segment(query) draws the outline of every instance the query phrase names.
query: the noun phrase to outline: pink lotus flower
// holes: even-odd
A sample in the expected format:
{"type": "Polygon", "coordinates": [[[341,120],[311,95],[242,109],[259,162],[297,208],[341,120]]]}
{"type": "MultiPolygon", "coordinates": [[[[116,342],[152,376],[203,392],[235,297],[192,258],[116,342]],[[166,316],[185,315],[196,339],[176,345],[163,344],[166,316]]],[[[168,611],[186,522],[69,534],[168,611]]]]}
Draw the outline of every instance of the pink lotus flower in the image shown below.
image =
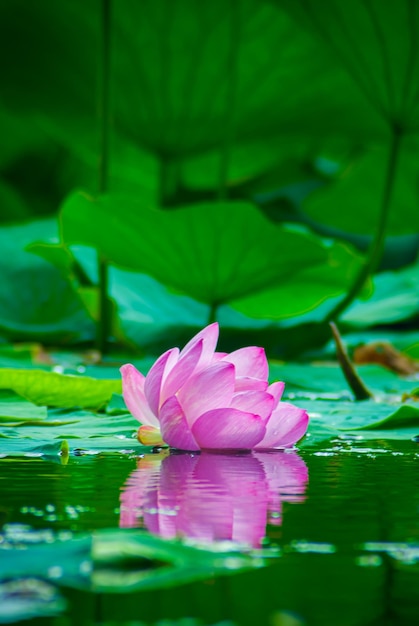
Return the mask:
{"type": "Polygon", "coordinates": [[[246,347],[227,354],[215,351],[219,331],[218,324],[214,323],[201,330],[180,352],[178,348],[170,349],[158,358],[145,377],[130,363],[121,368],[124,400],[129,410],[142,424],[138,437],[142,443],[158,445],[163,442],[174,448],[191,451],[203,449],[267,449],[292,446],[306,433],[308,422],[308,416],[305,410],[280,400],[285,386],[283,382],[268,383],[268,364],[263,347],[246,347]]]}
{"type": "Polygon", "coordinates": [[[282,522],[282,502],[303,503],[309,473],[304,462],[294,451],[256,452],[237,455],[204,451],[200,454],[151,454],[139,459],[137,468],[128,478],[120,496],[120,528],[144,527],[152,533],[167,539],[184,537],[205,543],[216,541],[232,541],[241,545],[259,548],[266,534],[267,523],[279,526],[282,522]]]}

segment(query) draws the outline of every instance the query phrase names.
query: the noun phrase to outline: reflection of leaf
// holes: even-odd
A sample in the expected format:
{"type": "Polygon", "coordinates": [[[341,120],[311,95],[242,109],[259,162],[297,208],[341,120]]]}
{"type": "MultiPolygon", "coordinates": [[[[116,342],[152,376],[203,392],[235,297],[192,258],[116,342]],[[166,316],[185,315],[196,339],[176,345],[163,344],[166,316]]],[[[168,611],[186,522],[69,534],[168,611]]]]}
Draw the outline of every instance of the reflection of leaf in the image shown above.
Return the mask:
{"type": "Polygon", "coordinates": [[[59,569],[61,585],[98,592],[125,592],[140,589],[156,589],[175,586],[218,575],[224,575],[261,566],[261,559],[237,552],[221,551],[214,552],[183,545],[176,541],[167,541],[136,531],[105,530],[76,537],[57,538],[49,531],[40,532],[37,545],[33,545],[37,534],[32,530],[25,534],[20,527],[15,529],[10,524],[1,538],[0,578],[12,579],[30,576],[48,579],[59,569]]]}
{"type": "Polygon", "coordinates": [[[62,214],[64,237],[68,243],[83,243],[97,247],[106,258],[116,264],[148,273],[158,280],[201,301],[217,304],[257,291],[306,266],[324,262],[328,255],[320,240],[310,236],[288,231],[269,222],[253,206],[243,203],[219,203],[198,205],[173,211],[159,211],[146,209],[139,204],[125,199],[111,196],[94,201],[81,194],[74,194],[65,203],[62,214]],[[125,218],[120,219],[122,209],[125,218]]]}
{"type": "Polygon", "coordinates": [[[49,621],[52,617],[63,612],[66,609],[67,603],[58,591],[55,586],[39,579],[29,578],[24,574],[22,578],[17,580],[10,580],[0,583],[0,623],[12,623],[35,618],[45,618],[49,621]]]}
{"type": "Polygon", "coordinates": [[[61,581],[66,584],[78,587],[88,583],[92,567],[91,558],[91,549],[92,541],[91,537],[86,535],[64,540],[55,539],[52,531],[38,531],[39,535],[31,529],[17,525],[9,524],[2,533],[2,544],[0,563],[0,579],[10,578],[37,577],[46,579],[50,578],[49,572],[59,568],[61,581]]]}
{"type": "Polygon", "coordinates": [[[262,562],[257,558],[234,551],[219,551],[215,552],[184,545],[177,541],[164,540],[144,533],[125,530],[100,531],[93,535],[92,553],[95,565],[93,583],[95,590],[106,592],[114,591],[124,592],[139,589],[152,589],[170,587],[206,578],[210,575],[226,575],[260,566],[262,562]]]}

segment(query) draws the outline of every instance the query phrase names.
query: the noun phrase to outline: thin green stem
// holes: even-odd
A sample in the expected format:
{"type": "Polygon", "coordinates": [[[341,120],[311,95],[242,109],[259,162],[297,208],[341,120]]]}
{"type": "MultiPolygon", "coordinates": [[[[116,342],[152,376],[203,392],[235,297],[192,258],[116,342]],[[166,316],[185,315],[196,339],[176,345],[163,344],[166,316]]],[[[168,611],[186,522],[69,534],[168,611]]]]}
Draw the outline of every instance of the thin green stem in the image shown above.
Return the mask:
{"type": "Polygon", "coordinates": [[[351,361],[345,348],[337,326],[332,321],[330,325],[336,348],[337,356],[339,362],[343,373],[346,380],[355,397],[356,400],[365,400],[373,397],[373,395],[365,385],[355,369],[351,361]]]}
{"type": "Polygon", "coordinates": [[[367,257],[353,283],[349,290],[342,300],[336,305],[326,318],[328,322],[336,320],[344,312],[357,296],[365,284],[366,280],[375,272],[380,262],[384,249],[388,219],[390,211],[392,195],[397,172],[398,162],[403,133],[400,128],[393,126],[391,142],[388,161],[380,214],[376,234],[370,245],[367,257]]]}
{"type": "Polygon", "coordinates": [[[218,305],[219,307],[218,303],[214,302],[210,305],[210,307],[208,319],[208,324],[210,324],[216,321],[217,319],[218,305]]]}
{"type": "Polygon", "coordinates": [[[240,48],[240,16],[238,0],[230,0],[230,31],[229,36],[230,44],[227,61],[227,66],[226,77],[227,83],[226,87],[225,114],[225,128],[223,141],[221,145],[218,184],[217,197],[220,202],[227,200],[228,196],[228,180],[232,147],[234,139],[234,134],[235,114],[237,95],[239,50],[240,48]]]}
{"type": "MultiPolygon", "coordinates": [[[[98,185],[98,194],[102,195],[108,191],[109,167],[110,86],[110,79],[111,17],[111,0],[102,0],[101,7],[101,28],[99,84],[99,97],[98,108],[100,141],[99,150],[98,185]]],[[[108,263],[99,251],[98,258],[99,300],[99,318],[97,323],[96,346],[102,353],[106,353],[108,339],[110,332],[110,310],[108,294],[109,271],[108,263]]]]}
{"type": "Polygon", "coordinates": [[[179,189],[180,173],[179,160],[172,159],[168,157],[161,157],[160,164],[160,177],[159,181],[160,185],[160,194],[159,203],[161,208],[166,208],[171,206],[176,199],[179,189]]]}

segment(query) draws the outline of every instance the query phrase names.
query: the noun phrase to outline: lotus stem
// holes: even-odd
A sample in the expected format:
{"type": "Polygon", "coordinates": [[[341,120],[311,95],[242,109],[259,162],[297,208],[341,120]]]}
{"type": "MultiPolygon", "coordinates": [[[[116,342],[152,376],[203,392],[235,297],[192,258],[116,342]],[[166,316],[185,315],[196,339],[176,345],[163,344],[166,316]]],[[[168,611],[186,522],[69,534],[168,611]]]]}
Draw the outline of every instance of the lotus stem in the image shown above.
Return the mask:
{"type": "Polygon", "coordinates": [[[217,321],[217,315],[219,304],[215,302],[211,302],[208,318],[208,324],[212,324],[213,322],[217,321]]]}
{"type": "Polygon", "coordinates": [[[330,325],[335,343],[338,360],[345,378],[357,401],[358,400],[364,400],[372,398],[373,394],[369,391],[356,371],[348,355],[337,327],[332,321],[330,325]]]}
{"type": "Polygon", "coordinates": [[[180,173],[180,161],[166,157],[161,157],[160,162],[160,176],[159,180],[160,184],[159,201],[160,208],[168,208],[175,202],[179,191],[180,173]]]}
{"type": "Polygon", "coordinates": [[[234,133],[235,113],[237,97],[238,68],[240,41],[240,16],[238,0],[230,0],[230,44],[227,61],[226,74],[227,85],[226,86],[226,99],[225,104],[226,108],[224,137],[220,151],[220,159],[218,185],[217,195],[218,201],[222,202],[228,200],[228,179],[230,166],[231,150],[234,139],[234,133]]]}
{"type": "Polygon", "coordinates": [[[344,312],[357,296],[363,287],[366,281],[376,270],[379,265],[384,250],[388,220],[391,205],[391,201],[397,169],[403,132],[401,128],[394,124],[392,128],[392,134],[382,201],[378,224],[376,234],[371,243],[366,259],[348,292],[326,317],[327,322],[335,320],[344,312]]]}
{"type": "MultiPolygon", "coordinates": [[[[108,191],[109,173],[109,133],[110,101],[110,74],[111,22],[111,0],[102,0],[101,7],[101,38],[100,47],[99,96],[98,109],[100,137],[98,179],[98,192],[101,196],[108,191]]],[[[99,251],[98,258],[99,302],[99,315],[96,330],[96,345],[102,354],[107,352],[110,329],[110,311],[108,294],[109,270],[107,261],[99,251]]]]}

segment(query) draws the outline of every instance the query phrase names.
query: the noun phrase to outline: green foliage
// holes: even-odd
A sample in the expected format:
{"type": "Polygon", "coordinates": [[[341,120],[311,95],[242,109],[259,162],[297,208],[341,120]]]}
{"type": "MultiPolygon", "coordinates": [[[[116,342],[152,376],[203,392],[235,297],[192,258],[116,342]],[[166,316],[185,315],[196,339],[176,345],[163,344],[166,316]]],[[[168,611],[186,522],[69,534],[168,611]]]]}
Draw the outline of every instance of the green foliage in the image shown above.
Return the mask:
{"type": "MultiPolygon", "coordinates": [[[[0,296],[0,332],[4,337],[74,342],[92,339],[93,321],[99,326],[104,288],[98,278],[86,282],[77,254],[66,245],[75,239],[87,242],[116,265],[158,280],[149,294],[143,277],[137,284],[148,293],[127,300],[127,290],[114,294],[105,334],[119,341],[152,346],[154,338],[128,308],[143,303],[138,319],[149,319],[158,341],[171,333],[174,325],[160,314],[162,284],[214,307],[227,302],[248,317],[247,328],[255,327],[250,318],[272,321],[286,319],[296,326],[312,312],[316,321],[346,312],[379,262],[386,234],[417,233],[417,88],[415,75],[417,14],[413,4],[404,0],[396,6],[357,2],[349,8],[339,0],[326,0],[321,20],[313,2],[217,1],[208,7],[190,0],[112,3],[108,49],[101,51],[101,3],[44,0],[26,9],[24,22],[20,18],[20,5],[8,0],[0,6],[0,55],[4,89],[0,117],[3,140],[0,152],[0,205],[4,221],[55,211],[64,198],[64,239],[51,241],[46,233],[26,238],[27,249],[43,257],[45,263],[26,257],[25,272],[17,272],[17,257],[7,256],[6,280],[0,296]],[[110,195],[92,203],[70,192],[81,185],[92,193],[99,191],[98,146],[104,146],[96,99],[109,54],[110,124],[106,131],[109,168],[105,168],[110,195]],[[266,224],[253,205],[260,204],[279,222],[302,224],[336,243],[328,246],[286,226],[266,224]],[[369,253],[365,264],[352,250],[335,245],[344,240],[369,253]],[[238,204],[214,206],[214,198],[233,197],[238,204]],[[400,135],[400,143],[391,168],[392,137],[400,135]],[[182,207],[176,211],[160,212],[161,206],[182,207]]],[[[211,314],[189,300],[196,317],[187,320],[187,301],[168,294],[162,299],[191,324],[200,327],[211,314]]],[[[401,297],[413,303],[390,316],[384,312],[367,315],[368,323],[393,322],[415,314],[411,288],[405,284],[401,297]]],[[[418,243],[413,234],[408,255],[404,240],[395,241],[390,255],[400,264],[413,260],[418,243]]],[[[312,345],[321,340],[321,333],[315,332],[312,345]]]]}
{"type": "Polygon", "coordinates": [[[45,419],[47,414],[46,408],[38,406],[22,398],[17,394],[6,389],[0,389],[0,421],[2,424],[13,425],[22,421],[29,422],[45,419]]]}
{"type": "MultiPolygon", "coordinates": [[[[7,340],[40,340],[47,343],[92,342],[94,324],[101,326],[101,297],[111,297],[105,338],[148,352],[170,346],[217,315],[230,332],[226,343],[241,345],[245,336],[267,345],[268,353],[295,356],[326,341],[325,319],[339,315],[347,328],[414,321],[418,313],[416,265],[373,276],[389,234],[411,234],[409,255],[404,257],[407,239],[389,241],[391,258],[413,262],[417,248],[417,150],[416,9],[408,0],[384,7],[376,1],[347,5],[339,0],[326,0],[321,20],[313,2],[259,2],[252,0],[204,5],[189,0],[112,3],[108,49],[100,51],[101,32],[100,3],[40,1],[35,9],[27,6],[25,23],[20,18],[20,5],[8,0],[0,7],[0,54],[4,88],[1,106],[0,193],[3,221],[15,221],[57,210],[62,201],[59,229],[51,218],[1,228],[0,335],[7,340]],[[100,132],[108,134],[109,164],[106,186],[111,192],[103,197],[73,192],[81,185],[94,195],[99,188],[98,146],[105,148],[100,132]],[[97,93],[109,53],[110,99],[105,103],[113,123],[105,128],[97,117],[97,93]],[[108,285],[102,284],[96,269],[97,257],[110,263],[108,285]]],[[[17,372],[5,386],[33,401],[61,406],[97,407],[106,403],[115,387],[95,393],[78,376],[68,388],[48,386],[56,374],[31,371],[23,388],[17,372]],[[77,383],[77,399],[70,399],[77,383]]],[[[20,399],[5,417],[19,419],[20,399]]]]}
{"type": "MultiPolygon", "coordinates": [[[[375,365],[358,367],[361,377],[374,394],[374,400],[355,402],[337,365],[303,363],[306,358],[334,359],[327,320],[337,318],[351,348],[380,337],[418,359],[419,141],[419,10],[415,1],[345,0],[102,0],[3,0],[0,4],[0,251],[0,452],[3,490],[0,505],[0,623],[37,618],[57,623],[181,626],[214,622],[282,625],[417,622],[417,506],[415,466],[419,426],[416,383],[375,365]],[[213,318],[222,327],[220,351],[263,344],[270,358],[284,358],[289,362],[270,361],[271,380],[286,381],[286,399],[309,410],[311,426],[298,447],[310,470],[309,496],[293,494],[303,513],[287,502],[281,517],[270,519],[271,550],[239,552],[227,544],[204,550],[177,540],[164,541],[140,529],[118,529],[120,490],[137,464],[154,462],[154,455],[137,441],[138,421],[126,411],[118,366],[130,360],[146,374],[157,353],[183,343],[213,318]],[[96,336],[96,346],[113,354],[89,353],[96,336]],[[239,577],[218,581],[218,576],[240,572],[239,577]],[[407,450],[411,464],[396,462],[407,450]],[[349,465],[364,453],[363,463],[349,465]]],[[[179,514],[170,501],[156,500],[145,515],[179,514]]],[[[263,504],[246,509],[246,517],[263,529],[266,511],[263,504]]],[[[262,474],[255,495],[264,489],[262,474]]]]}
{"type": "Polygon", "coordinates": [[[112,394],[120,392],[122,383],[118,380],[97,380],[89,377],[73,376],[33,369],[28,371],[24,369],[1,368],[0,373],[0,389],[10,389],[32,402],[39,405],[45,405],[59,407],[68,407],[97,408],[103,405],[111,398],[112,394]]]}
{"type": "Polygon", "coordinates": [[[2,279],[0,286],[0,334],[12,339],[28,339],[45,338],[67,342],[86,339],[92,336],[92,324],[80,301],[66,278],[49,263],[38,258],[24,249],[32,241],[43,238],[53,241],[57,234],[56,220],[36,220],[23,225],[0,227],[0,246],[2,253],[0,260],[0,268],[2,279]]]}
{"type": "Polygon", "coordinates": [[[318,265],[327,263],[327,253],[319,240],[311,236],[286,230],[269,222],[251,205],[236,203],[201,204],[172,211],[156,211],[124,198],[106,197],[98,201],[81,194],[68,198],[62,210],[63,235],[66,242],[96,246],[109,261],[120,266],[145,272],[171,287],[212,305],[218,305],[260,290],[286,278],[290,280],[309,263],[318,265]],[[124,219],[114,220],[118,211],[123,211],[124,219]],[[108,228],[113,220],[113,228],[108,228]],[[141,231],[141,239],[136,235],[141,231]],[[101,220],[105,221],[101,228],[101,220]]]}
{"type": "MultiPolygon", "coordinates": [[[[372,145],[358,151],[356,157],[347,162],[343,171],[337,175],[332,184],[313,193],[304,204],[304,208],[309,216],[323,224],[338,228],[345,232],[360,234],[373,234],[376,229],[381,207],[388,155],[388,147],[372,145]]],[[[392,206],[389,218],[388,233],[396,235],[419,232],[419,225],[417,207],[417,183],[419,164],[417,138],[404,142],[399,160],[398,171],[394,185],[392,197],[392,206]]]]}
{"type": "Polygon", "coordinates": [[[76,537],[63,533],[61,538],[55,538],[52,533],[40,533],[37,544],[33,545],[35,536],[22,529],[8,526],[2,537],[0,579],[26,576],[54,580],[54,573],[58,570],[61,583],[71,587],[99,592],[128,593],[136,590],[159,589],[220,575],[247,570],[260,566],[260,559],[228,550],[218,553],[183,545],[176,541],[167,541],[136,531],[128,531],[121,533],[116,530],[98,531],[76,537]]]}
{"type": "MultiPolygon", "coordinates": [[[[4,388],[0,398],[0,420],[2,424],[2,454],[6,456],[37,455],[66,462],[69,454],[127,453],[142,452],[147,449],[135,440],[139,422],[129,414],[122,399],[120,380],[94,379],[88,376],[68,376],[45,371],[21,369],[17,370],[3,369],[0,373],[0,388],[4,388]],[[100,411],[83,410],[75,407],[103,407],[100,411]],[[55,408],[46,409],[45,404],[55,408]]],[[[413,403],[400,404],[402,394],[412,392],[413,384],[378,366],[360,366],[360,376],[376,395],[376,401],[354,402],[347,399],[351,396],[339,367],[270,363],[270,379],[286,381],[286,392],[291,400],[306,408],[312,416],[308,434],[301,444],[303,448],[349,434],[355,434],[369,440],[387,439],[408,440],[419,433],[419,408],[413,403]]],[[[145,374],[149,365],[137,363],[145,374]]]]}

